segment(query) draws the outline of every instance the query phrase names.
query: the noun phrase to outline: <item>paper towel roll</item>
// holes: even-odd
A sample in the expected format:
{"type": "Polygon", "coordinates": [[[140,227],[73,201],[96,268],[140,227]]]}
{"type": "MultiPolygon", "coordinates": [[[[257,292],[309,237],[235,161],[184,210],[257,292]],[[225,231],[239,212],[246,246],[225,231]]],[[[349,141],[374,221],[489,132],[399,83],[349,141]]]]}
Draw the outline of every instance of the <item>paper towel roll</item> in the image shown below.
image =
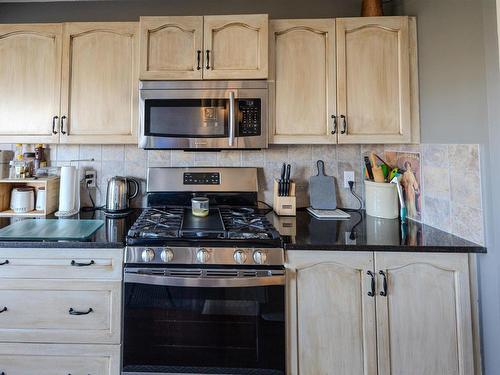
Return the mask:
{"type": "Polygon", "coordinates": [[[76,197],[76,193],[77,171],[76,167],[72,166],[62,166],[61,169],[60,185],[59,202],[59,211],[63,212],[67,212],[75,210],[76,197]]]}

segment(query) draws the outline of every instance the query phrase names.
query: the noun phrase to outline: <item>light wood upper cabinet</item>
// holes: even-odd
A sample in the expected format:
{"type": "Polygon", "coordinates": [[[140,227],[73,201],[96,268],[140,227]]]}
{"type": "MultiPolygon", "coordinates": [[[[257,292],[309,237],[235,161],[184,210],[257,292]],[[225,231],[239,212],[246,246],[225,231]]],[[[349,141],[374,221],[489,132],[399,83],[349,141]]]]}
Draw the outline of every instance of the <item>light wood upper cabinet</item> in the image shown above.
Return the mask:
{"type": "Polygon", "coordinates": [[[375,298],[367,295],[371,290],[371,278],[365,273],[373,269],[373,253],[365,252],[289,251],[287,255],[288,259],[287,270],[287,299],[288,345],[289,351],[288,366],[290,375],[326,375],[330,374],[347,375],[377,375],[375,315],[375,298]]]}
{"type": "MultiPolygon", "coordinates": [[[[58,136],[52,132],[52,124],[55,116],[59,116],[62,27],[60,24],[28,24],[26,25],[0,25],[0,142],[5,143],[25,142],[30,143],[50,143],[57,142],[58,136]]],[[[58,127],[57,118],[54,124],[58,127]]]]}
{"type": "Polygon", "coordinates": [[[205,70],[203,74],[205,79],[256,79],[268,77],[268,15],[226,15],[224,16],[204,16],[204,24],[205,70]]]}
{"type": "Polygon", "coordinates": [[[429,374],[452,375],[467,375],[474,374],[468,259],[468,254],[409,254],[375,253],[376,269],[387,273],[388,289],[387,297],[377,297],[377,327],[379,366],[379,373],[389,375],[414,375],[429,374]]]}
{"type": "Polygon", "coordinates": [[[203,51],[203,17],[198,15],[193,17],[141,17],[140,24],[141,51],[140,56],[140,78],[145,80],[152,79],[202,79],[203,51]]]}
{"type": "Polygon", "coordinates": [[[63,85],[61,118],[63,134],[60,139],[60,143],[137,143],[138,71],[137,61],[138,53],[138,23],[69,23],[64,26],[63,52],[63,85]]]}
{"type": "Polygon", "coordinates": [[[331,19],[317,19],[315,20],[274,20],[270,22],[270,64],[271,91],[270,95],[272,108],[271,117],[270,142],[275,143],[337,143],[332,115],[336,115],[335,54],[335,21],[331,19]]]}
{"type": "Polygon", "coordinates": [[[410,70],[409,27],[408,17],[380,17],[376,18],[357,18],[337,19],[337,92],[339,123],[339,143],[411,143],[411,96],[410,91],[411,83],[410,70]]]}

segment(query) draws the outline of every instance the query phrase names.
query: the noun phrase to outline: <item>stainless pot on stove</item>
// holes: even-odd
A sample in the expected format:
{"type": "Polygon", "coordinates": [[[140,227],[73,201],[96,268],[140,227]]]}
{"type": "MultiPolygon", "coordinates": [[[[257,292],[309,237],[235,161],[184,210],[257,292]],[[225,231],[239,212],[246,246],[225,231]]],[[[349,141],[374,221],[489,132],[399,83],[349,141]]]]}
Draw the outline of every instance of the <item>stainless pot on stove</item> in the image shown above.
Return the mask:
{"type": "Polygon", "coordinates": [[[138,179],[116,176],[108,180],[105,211],[110,212],[121,212],[130,208],[130,200],[134,198],[138,195],[140,189],[138,179]],[[132,186],[134,187],[132,194],[132,186]]]}

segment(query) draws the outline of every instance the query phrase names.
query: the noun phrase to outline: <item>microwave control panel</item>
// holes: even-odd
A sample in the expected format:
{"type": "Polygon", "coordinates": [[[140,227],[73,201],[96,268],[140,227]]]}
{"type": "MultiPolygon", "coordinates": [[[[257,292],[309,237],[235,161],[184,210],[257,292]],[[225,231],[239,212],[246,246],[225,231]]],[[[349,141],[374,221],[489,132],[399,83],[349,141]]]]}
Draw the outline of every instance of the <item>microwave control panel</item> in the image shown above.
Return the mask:
{"type": "Polygon", "coordinates": [[[238,99],[239,119],[239,136],[256,136],[261,135],[261,99],[238,99]]]}

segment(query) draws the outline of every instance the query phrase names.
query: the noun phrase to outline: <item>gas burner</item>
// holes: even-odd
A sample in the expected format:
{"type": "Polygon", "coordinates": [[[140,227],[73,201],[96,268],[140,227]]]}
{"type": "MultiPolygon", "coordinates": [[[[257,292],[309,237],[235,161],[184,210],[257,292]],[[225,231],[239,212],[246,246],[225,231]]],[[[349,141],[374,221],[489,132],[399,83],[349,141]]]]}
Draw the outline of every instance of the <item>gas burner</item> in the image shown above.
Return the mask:
{"type": "Polygon", "coordinates": [[[232,214],[236,216],[244,216],[249,215],[254,213],[256,211],[252,208],[248,207],[237,207],[235,208],[230,208],[229,211],[232,214]]]}

